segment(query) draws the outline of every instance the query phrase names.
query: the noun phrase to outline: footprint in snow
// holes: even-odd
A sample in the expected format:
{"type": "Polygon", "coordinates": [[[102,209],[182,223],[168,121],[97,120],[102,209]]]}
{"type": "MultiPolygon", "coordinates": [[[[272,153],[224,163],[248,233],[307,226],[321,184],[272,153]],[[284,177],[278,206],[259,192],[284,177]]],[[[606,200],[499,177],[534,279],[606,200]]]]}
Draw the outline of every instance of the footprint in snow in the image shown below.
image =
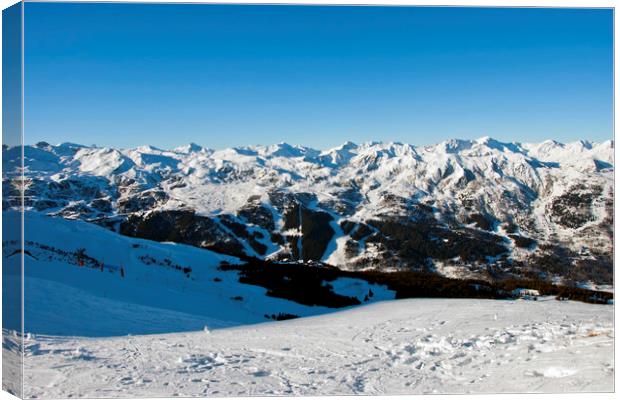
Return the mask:
{"type": "Polygon", "coordinates": [[[266,370],[257,370],[259,371],[252,372],[251,375],[255,377],[265,377],[271,375],[271,372],[266,370]]]}
{"type": "Polygon", "coordinates": [[[121,378],[119,382],[123,385],[129,385],[134,383],[134,379],[131,377],[123,377],[125,378],[121,378]]]}
{"type": "Polygon", "coordinates": [[[524,373],[527,376],[540,377],[551,378],[564,378],[573,375],[578,371],[571,369],[559,367],[549,367],[543,370],[536,370],[529,372],[524,373]]]}

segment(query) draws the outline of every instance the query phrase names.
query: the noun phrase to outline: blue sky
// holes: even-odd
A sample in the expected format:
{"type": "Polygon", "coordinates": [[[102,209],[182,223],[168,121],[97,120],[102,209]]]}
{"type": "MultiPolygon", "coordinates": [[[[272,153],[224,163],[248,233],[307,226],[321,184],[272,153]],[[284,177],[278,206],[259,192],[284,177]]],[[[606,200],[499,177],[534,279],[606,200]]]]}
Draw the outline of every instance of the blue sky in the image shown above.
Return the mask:
{"type": "Polygon", "coordinates": [[[2,11],[2,95],[4,103],[2,109],[2,143],[11,146],[21,145],[21,89],[22,85],[21,78],[22,67],[21,58],[21,50],[22,46],[21,37],[22,26],[21,21],[21,4],[18,3],[2,11]]]}
{"type": "Polygon", "coordinates": [[[553,139],[565,142],[581,139],[600,141],[613,138],[613,64],[612,11],[603,9],[548,9],[377,7],[338,7],[25,3],[25,143],[43,140],[53,143],[68,141],[105,146],[134,147],[145,143],[168,149],[191,141],[212,148],[285,142],[327,149],[347,141],[362,142],[372,140],[427,144],[450,138],[475,138],[488,135],[501,140],[526,142],[553,139]]]}

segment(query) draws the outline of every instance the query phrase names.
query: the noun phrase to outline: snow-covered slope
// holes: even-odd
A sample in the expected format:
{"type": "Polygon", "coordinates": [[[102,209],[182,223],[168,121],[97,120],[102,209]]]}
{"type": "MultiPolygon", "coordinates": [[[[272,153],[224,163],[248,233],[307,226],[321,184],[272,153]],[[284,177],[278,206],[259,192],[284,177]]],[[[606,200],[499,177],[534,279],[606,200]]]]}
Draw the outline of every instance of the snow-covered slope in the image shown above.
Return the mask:
{"type": "MultiPolygon", "coordinates": [[[[189,331],[227,327],[267,321],[266,315],[283,313],[301,316],[313,315],[334,311],[328,307],[308,306],[280,298],[267,296],[265,288],[240,283],[236,272],[228,272],[217,269],[223,263],[236,264],[238,259],[191,246],[171,243],[161,243],[126,237],[93,224],[34,213],[26,213],[24,227],[27,234],[25,248],[24,311],[25,331],[34,334],[44,334],[82,336],[104,336],[189,331]]],[[[395,298],[392,292],[380,286],[357,280],[340,279],[332,282],[334,292],[362,300],[370,288],[377,294],[369,302],[395,298]]],[[[18,243],[3,242],[3,267],[19,271],[18,243]]]]}
{"type": "MultiPolygon", "coordinates": [[[[519,273],[543,264],[553,266],[537,272],[567,278],[557,262],[545,263],[541,259],[561,258],[575,273],[568,279],[610,282],[613,227],[613,142],[593,143],[583,141],[567,144],[548,141],[537,144],[504,143],[487,137],[476,140],[449,140],[430,147],[396,143],[347,144],[325,151],[285,144],[213,150],[192,144],[167,151],[148,146],[131,149],[98,148],[66,143],[54,146],[44,143],[25,147],[26,205],[31,210],[94,222],[128,235],[159,240],[172,240],[233,255],[263,258],[324,261],[346,269],[383,268],[420,268],[459,275],[484,274],[490,269],[519,273]],[[402,231],[418,234],[404,249],[401,240],[392,240],[402,231]],[[165,224],[181,228],[178,234],[166,235],[156,228],[165,224]]],[[[5,192],[14,195],[3,202],[3,210],[17,207],[18,177],[9,173],[4,181],[5,192]]],[[[3,149],[5,166],[17,166],[21,148],[3,149]]]]}
{"type": "Polygon", "coordinates": [[[578,392],[612,391],[614,387],[613,333],[613,307],[552,300],[524,301],[414,299],[378,303],[328,315],[206,332],[90,339],[36,335],[26,340],[25,374],[26,397],[66,398],[133,397],[375,394],[451,393],[578,392]]]}

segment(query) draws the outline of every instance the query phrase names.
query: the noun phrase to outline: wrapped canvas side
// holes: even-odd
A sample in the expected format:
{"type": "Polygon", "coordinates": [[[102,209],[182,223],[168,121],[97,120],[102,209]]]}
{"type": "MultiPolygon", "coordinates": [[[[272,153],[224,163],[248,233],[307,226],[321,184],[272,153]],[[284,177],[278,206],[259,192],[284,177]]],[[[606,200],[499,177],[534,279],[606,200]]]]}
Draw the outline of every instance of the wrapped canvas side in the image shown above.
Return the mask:
{"type": "Polygon", "coordinates": [[[3,208],[2,221],[2,389],[18,397],[23,397],[23,332],[23,263],[24,259],[23,214],[24,189],[23,170],[23,76],[22,72],[23,54],[22,38],[23,16],[23,3],[20,2],[4,10],[2,14],[2,86],[3,112],[2,141],[2,172],[3,176],[2,197],[3,208]],[[10,207],[20,211],[8,211],[10,207]]]}

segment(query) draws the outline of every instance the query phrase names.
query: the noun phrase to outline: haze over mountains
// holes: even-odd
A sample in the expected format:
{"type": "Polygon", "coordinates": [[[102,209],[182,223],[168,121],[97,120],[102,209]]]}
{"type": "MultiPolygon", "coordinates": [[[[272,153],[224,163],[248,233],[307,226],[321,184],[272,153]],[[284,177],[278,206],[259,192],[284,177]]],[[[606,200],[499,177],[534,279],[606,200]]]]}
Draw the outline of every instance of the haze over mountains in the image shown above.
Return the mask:
{"type": "MultiPolygon", "coordinates": [[[[25,148],[25,203],[28,210],[95,223],[129,236],[189,244],[233,256],[287,261],[322,262],[344,269],[426,270],[459,277],[535,276],[601,284],[612,283],[614,141],[598,143],[583,141],[566,144],[548,141],[536,144],[505,143],[487,137],[476,140],[447,140],[436,145],[419,147],[397,143],[350,143],[325,151],[282,143],[274,145],[212,150],[192,143],[169,151],[147,146],[130,149],[100,148],[67,143],[52,145],[42,142],[25,148]]],[[[6,194],[3,210],[19,207],[18,174],[2,181],[6,194]]],[[[20,148],[3,148],[3,157],[7,171],[19,166],[20,148]]]]}

